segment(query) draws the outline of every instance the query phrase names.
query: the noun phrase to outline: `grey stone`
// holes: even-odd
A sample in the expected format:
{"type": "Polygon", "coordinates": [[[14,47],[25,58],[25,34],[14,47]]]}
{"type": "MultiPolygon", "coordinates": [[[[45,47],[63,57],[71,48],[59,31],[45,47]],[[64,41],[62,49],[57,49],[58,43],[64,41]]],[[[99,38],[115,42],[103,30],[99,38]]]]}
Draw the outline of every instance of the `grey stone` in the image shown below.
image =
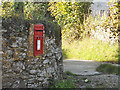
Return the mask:
{"type": "Polygon", "coordinates": [[[21,41],[22,41],[23,38],[19,37],[18,36],[18,40],[21,41]]]}
{"type": "Polygon", "coordinates": [[[86,86],[81,86],[78,88],[86,88],[86,86]]]}
{"type": "Polygon", "coordinates": [[[45,60],[45,54],[42,59],[45,60]]]}
{"type": "Polygon", "coordinates": [[[25,67],[24,64],[22,69],[25,70],[25,67]]]}
{"type": "Polygon", "coordinates": [[[36,70],[30,70],[31,75],[32,74],[36,74],[36,70]]]}
{"type": "Polygon", "coordinates": [[[44,59],[43,64],[45,64],[49,62],[48,58],[47,60],[45,60],[44,59]]]}
{"type": "Polygon", "coordinates": [[[21,45],[23,44],[19,42],[19,47],[23,46],[21,45]]]}
{"type": "Polygon", "coordinates": [[[49,67],[48,69],[47,67],[47,72],[49,73],[53,72],[52,73],[54,72],[54,68],[53,67],[49,67]]]}
{"type": "Polygon", "coordinates": [[[33,75],[29,75],[29,78],[35,78],[37,76],[33,75]]]}
{"type": "Polygon", "coordinates": [[[24,43],[24,46],[27,47],[29,45],[26,43],[24,43]]]}
{"type": "Polygon", "coordinates": [[[13,43],[12,46],[13,47],[18,47],[17,43],[13,43]]]}
{"type": "Polygon", "coordinates": [[[14,61],[13,57],[12,59],[7,60],[9,61],[14,61]]]}
{"type": "Polygon", "coordinates": [[[15,82],[12,87],[13,88],[19,88],[19,85],[20,81],[18,80],[16,81],[15,82]]]}
{"type": "Polygon", "coordinates": [[[30,77],[26,76],[22,76],[23,79],[28,79],[30,77]]]}
{"type": "Polygon", "coordinates": [[[52,56],[52,53],[48,53],[47,56],[52,56]]]}
{"type": "Polygon", "coordinates": [[[57,70],[57,66],[58,68],[56,61],[55,63],[55,67],[57,70]]]}
{"type": "Polygon", "coordinates": [[[27,51],[27,49],[24,49],[24,51],[27,51]]]}
{"type": "Polygon", "coordinates": [[[12,51],[11,50],[7,50],[8,55],[9,54],[12,54],[12,51]]]}
{"type": "Polygon", "coordinates": [[[36,84],[28,84],[28,88],[37,88],[38,85],[36,84]]]}
{"type": "Polygon", "coordinates": [[[38,78],[38,81],[42,82],[44,79],[45,78],[40,77],[42,78],[38,78]]]}
{"type": "Polygon", "coordinates": [[[26,53],[21,54],[24,56],[26,56],[26,53]]]}
{"type": "Polygon", "coordinates": [[[37,70],[38,73],[41,73],[41,70],[37,70]]]}
{"type": "Polygon", "coordinates": [[[13,63],[13,70],[16,72],[22,72],[24,67],[25,67],[23,63],[19,61],[20,62],[17,62],[13,63]]]}
{"type": "Polygon", "coordinates": [[[26,88],[26,86],[25,79],[24,81],[20,81],[19,88],[26,88]]]}
{"type": "Polygon", "coordinates": [[[33,82],[34,84],[34,78],[30,79],[28,79],[28,82],[32,84],[33,82]]]}

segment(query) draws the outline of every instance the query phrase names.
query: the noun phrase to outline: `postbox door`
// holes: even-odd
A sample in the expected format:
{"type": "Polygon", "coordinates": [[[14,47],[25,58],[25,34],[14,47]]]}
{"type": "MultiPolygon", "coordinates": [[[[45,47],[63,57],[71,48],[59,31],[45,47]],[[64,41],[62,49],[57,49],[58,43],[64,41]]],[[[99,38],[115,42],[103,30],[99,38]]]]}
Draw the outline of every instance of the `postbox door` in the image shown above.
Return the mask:
{"type": "Polygon", "coordinates": [[[34,26],[35,28],[34,28],[34,55],[40,55],[43,54],[43,29],[38,27],[42,25],[38,25],[36,27],[34,26]],[[37,27],[37,28],[36,27],[37,27]]]}

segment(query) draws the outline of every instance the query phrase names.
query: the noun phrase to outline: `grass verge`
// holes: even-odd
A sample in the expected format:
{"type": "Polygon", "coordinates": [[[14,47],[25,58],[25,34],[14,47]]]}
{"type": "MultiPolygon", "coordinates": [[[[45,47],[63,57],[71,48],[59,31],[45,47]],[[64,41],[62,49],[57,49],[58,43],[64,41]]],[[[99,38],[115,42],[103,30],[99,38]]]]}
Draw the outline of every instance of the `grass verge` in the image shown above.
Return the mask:
{"type": "Polygon", "coordinates": [[[64,40],[62,41],[63,57],[65,59],[73,59],[86,60],[90,60],[101,61],[114,62],[118,62],[119,54],[118,44],[113,45],[106,42],[103,42],[99,40],[89,38],[85,38],[85,39],[81,41],[79,40],[80,41],[76,41],[70,42],[70,43],[64,40]]]}
{"type": "Polygon", "coordinates": [[[109,74],[120,74],[119,72],[120,68],[119,66],[114,66],[110,64],[102,64],[96,68],[97,71],[109,74]]]}
{"type": "Polygon", "coordinates": [[[77,74],[73,74],[73,73],[69,71],[66,71],[64,72],[66,75],[77,76],[77,74]]]}
{"type": "Polygon", "coordinates": [[[67,78],[62,80],[54,81],[54,84],[51,85],[50,88],[76,88],[75,84],[76,82],[76,80],[72,77],[67,77],[67,78]]]}

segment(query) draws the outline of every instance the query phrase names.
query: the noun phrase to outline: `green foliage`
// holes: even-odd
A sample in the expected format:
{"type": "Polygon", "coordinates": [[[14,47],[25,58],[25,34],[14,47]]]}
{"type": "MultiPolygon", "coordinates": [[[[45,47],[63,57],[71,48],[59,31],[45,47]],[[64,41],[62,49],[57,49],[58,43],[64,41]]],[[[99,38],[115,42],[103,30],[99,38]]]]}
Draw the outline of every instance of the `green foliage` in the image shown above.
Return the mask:
{"type": "MultiPolygon", "coordinates": [[[[65,40],[63,36],[62,40],[63,38],[63,54],[64,58],[69,58],[67,59],[71,58],[83,60],[90,60],[103,61],[118,62],[119,57],[120,57],[119,53],[119,49],[117,48],[119,48],[117,43],[114,45],[112,45],[106,42],[104,43],[99,40],[92,39],[90,38],[86,38],[82,40],[84,41],[78,40],[80,39],[70,42],[69,43],[69,38],[65,40]]],[[[119,38],[120,33],[118,29],[118,23],[119,25],[118,18],[118,12],[116,7],[118,7],[118,4],[115,5],[117,6],[112,6],[110,10],[111,10],[109,15],[107,17],[103,14],[101,18],[100,15],[99,15],[94,18],[94,17],[90,15],[87,17],[85,16],[86,19],[85,20],[81,26],[85,32],[84,32],[87,37],[87,35],[89,36],[91,35],[91,31],[93,30],[95,31],[101,28],[101,30],[103,30],[107,31],[107,29],[111,31],[107,32],[109,33],[110,37],[114,37],[119,38]],[[113,8],[116,8],[115,11],[116,9],[115,13],[113,8]]],[[[70,31],[66,32],[69,33],[69,32],[70,31]]],[[[109,36],[108,38],[110,39],[109,36]]]]}
{"type": "Polygon", "coordinates": [[[47,11],[48,6],[48,2],[3,2],[2,5],[2,17],[7,18],[14,17],[18,16],[16,17],[21,17],[25,19],[32,20],[39,20],[47,17],[48,21],[49,19],[53,19],[51,15],[50,16],[50,12],[47,11]]]}
{"type": "MultiPolygon", "coordinates": [[[[47,10],[48,6],[48,2],[36,2],[38,3],[32,2],[25,2],[24,11],[25,18],[28,19],[37,20],[47,17],[50,17],[50,14],[47,10]]],[[[50,18],[46,18],[48,19],[50,18]]]]}
{"type": "Polygon", "coordinates": [[[113,36],[118,37],[119,33],[117,29],[118,29],[118,19],[114,19],[116,16],[111,15],[111,12],[109,17],[108,15],[107,17],[103,15],[105,14],[103,14],[100,18],[100,15],[99,15],[94,18],[92,17],[94,16],[89,16],[83,24],[84,24],[85,31],[87,35],[91,35],[91,31],[94,30],[95,31],[100,29],[100,27],[102,31],[103,30],[107,31],[108,28],[110,30],[109,33],[111,36],[112,37],[113,36]]]}
{"type": "Polygon", "coordinates": [[[94,17],[90,15],[88,16],[86,20],[85,20],[83,24],[84,26],[84,28],[86,32],[86,34],[90,34],[91,32],[91,30],[98,30],[97,26],[99,26],[99,28],[101,28],[105,30],[109,28],[113,35],[111,36],[115,35],[116,38],[119,34],[118,28],[119,22],[118,18],[119,14],[118,10],[119,6],[118,2],[114,1],[116,0],[110,0],[112,1],[108,2],[109,7],[110,5],[109,11],[110,9],[110,13],[106,16],[105,14],[106,12],[103,13],[102,16],[99,14],[95,17],[94,17]],[[112,4],[114,5],[111,5],[112,4]]]}
{"type": "Polygon", "coordinates": [[[23,13],[24,3],[25,2],[14,2],[13,8],[14,6],[15,13],[19,14],[23,13]]]}
{"type": "Polygon", "coordinates": [[[76,80],[75,81],[73,77],[67,77],[67,79],[63,80],[59,80],[54,82],[54,85],[51,85],[50,88],[76,88],[75,84],[76,80]]]}
{"type": "Polygon", "coordinates": [[[96,70],[100,72],[111,74],[120,74],[119,72],[120,68],[119,66],[114,66],[110,64],[100,64],[102,65],[98,66],[96,70]]]}
{"type": "Polygon", "coordinates": [[[50,10],[53,17],[54,15],[55,19],[62,28],[62,34],[64,39],[69,38],[71,40],[82,38],[83,36],[84,31],[82,23],[83,23],[84,19],[84,15],[87,15],[90,11],[89,9],[92,3],[93,2],[53,2],[48,4],[51,6],[48,8],[49,12],[50,10]]]}
{"type": "Polygon", "coordinates": [[[2,17],[5,18],[9,18],[15,16],[21,17],[24,18],[24,14],[23,16],[24,10],[23,11],[24,7],[24,2],[13,2],[15,1],[9,2],[4,2],[3,0],[2,4],[1,9],[2,7],[2,17]]]}
{"type": "Polygon", "coordinates": [[[14,6],[13,8],[14,3],[12,2],[2,2],[2,17],[6,18],[9,17],[13,16],[15,13],[14,6]]]}
{"type": "Polygon", "coordinates": [[[118,62],[118,58],[119,52],[118,54],[119,49],[117,48],[119,48],[118,44],[112,45],[106,42],[103,42],[99,40],[88,38],[83,39],[82,41],[78,40],[73,41],[72,43],[64,40],[61,42],[63,42],[62,49],[64,50],[63,53],[64,53],[63,56],[64,58],[69,59],[73,59],[86,60],[90,60],[101,61],[114,62],[118,62]],[[67,56],[64,56],[65,55],[67,56]]]}
{"type": "Polygon", "coordinates": [[[69,71],[65,71],[65,73],[66,75],[77,76],[77,74],[73,74],[73,73],[69,71]]]}

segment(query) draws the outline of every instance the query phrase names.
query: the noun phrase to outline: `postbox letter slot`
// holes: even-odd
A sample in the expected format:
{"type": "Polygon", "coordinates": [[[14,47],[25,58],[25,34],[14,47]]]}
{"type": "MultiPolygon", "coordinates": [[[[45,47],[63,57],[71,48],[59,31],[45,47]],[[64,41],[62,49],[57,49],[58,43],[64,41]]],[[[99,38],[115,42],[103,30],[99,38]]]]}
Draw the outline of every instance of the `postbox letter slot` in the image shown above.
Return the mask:
{"type": "Polygon", "coordinates": [[[35,30],[38,31],[42,32],[42,30],[35,30]]]}
{"type": "Polygon", "coordinates": [[[37,41],[37,50],[40,50],[40,42],[42,41],[38,40],[37,41]]]}

